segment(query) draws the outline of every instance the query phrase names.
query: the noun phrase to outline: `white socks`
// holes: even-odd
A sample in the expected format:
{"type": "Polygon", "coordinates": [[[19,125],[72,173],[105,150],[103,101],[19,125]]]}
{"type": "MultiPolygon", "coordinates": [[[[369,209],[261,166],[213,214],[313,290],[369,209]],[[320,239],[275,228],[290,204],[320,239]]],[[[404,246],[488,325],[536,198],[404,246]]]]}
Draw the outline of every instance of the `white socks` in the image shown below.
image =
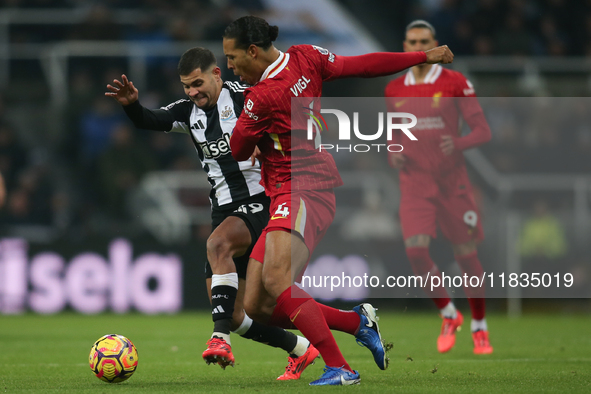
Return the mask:
{"type": "Polygon", "coordinates": [[[307,350],[310,343],[307,339],[303,337],[298,335],[297,338],[297,343],[295,347],[290,353],[298,357],[302,356],[307,350]]]}
{"type": "Polygon", "coordinates": [[[457,317],[457,311],[452,301],[450,301],[444,308],[440,309],[440,311],[441,315],[445,318],[449,318],[454,319],[457,317]]]}
{"type": "Polygon", "coordinates": [[[233,332],[239,335],[244,335],[252,325],[253,321],[245,312],[243,321],[239,327],[235,330],[233,332]]]}
{"type": "Polygon", "coordinates": [[[484,318],[480,320],[476,320],[472,319],[471,324],[471,331],[474,332],[481,330],[482,331],[488,331],[487,326],[486,319],[484,318]]]}

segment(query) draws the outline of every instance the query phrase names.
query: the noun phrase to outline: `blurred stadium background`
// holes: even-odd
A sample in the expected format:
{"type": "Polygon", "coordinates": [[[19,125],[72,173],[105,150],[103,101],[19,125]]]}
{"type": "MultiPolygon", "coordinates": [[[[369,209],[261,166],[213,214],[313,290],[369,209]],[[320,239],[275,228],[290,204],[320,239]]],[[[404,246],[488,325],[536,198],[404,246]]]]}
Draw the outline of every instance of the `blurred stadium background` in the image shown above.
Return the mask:
{"type": "MultiPolygon", "coordinates": [[[[436,27],[440,44],[448,44],[457,57],[452,67],[468,75],[480,97],[490,97],[485,108],[494,135],[491,143],[466,155],[482,210],[487,238],[480,251],[485,270],[568,271],[574,274],[582,299],[554,301],[555,310],[589,310],[590,258],[591,114],[591,0],[444,0],[398,1],[304,0],[287,2],[278,0],[197,0],[191,1],[137,0],[1,0],[0,5],[0,172],[4,175],[8,190],[7,202],[0,212],[0,313],[18,313],[28,310],[50,313],[70,308],[87,313],[136,309],[149,314],[207,307],[203,270],[206,239],[210,232],[209,185],[187,136],[137,131],[115,102],[103,96],[106,84],[125,73],[136,83],[143,106],[155,108],[184,97],[175,68],[179,55],[192,46],[206,46],[215,52],[225,79],[235,79],[226,69],[220,38],[227,23],[244,14],[257,14],[280,26],[278,48],[285,50],[292,44],[307,43],[323,46],[337,54],[351,55],[383,50],[400,51],[405,25],[416,18],[426,19],[436,27]],[[543,116],[559,104],[569,110],[552,119],[543,116]]],[[[397,221],[396,175],[367,160],[355,163],[337,158],[350,198],[345,200],[332,230],[340,237],[369,241],[378,258],[367,262],[373,270],[387,270],[388,264],[408,265],[397,221]],[[383,228],[362,218],[358,223],[347,217],[347,204],[385,209],[369,218],[387,220],[383,228]],[[373,182],[358,174],[360,170],[374,172],[373,182]]],[[[371,80],[343,80],[325,84],[325,96],[380,97],[390,77],[371,80]]],[[[454,258],[446,244],[435,242],[432,249],[434,260],[445,268],[454,258]]],[[[524,306],[518,299],[490,303],[492,307],[518,315],[524,306]]],[[[537,301],[549,310],[549,299],[537,301]]]]}

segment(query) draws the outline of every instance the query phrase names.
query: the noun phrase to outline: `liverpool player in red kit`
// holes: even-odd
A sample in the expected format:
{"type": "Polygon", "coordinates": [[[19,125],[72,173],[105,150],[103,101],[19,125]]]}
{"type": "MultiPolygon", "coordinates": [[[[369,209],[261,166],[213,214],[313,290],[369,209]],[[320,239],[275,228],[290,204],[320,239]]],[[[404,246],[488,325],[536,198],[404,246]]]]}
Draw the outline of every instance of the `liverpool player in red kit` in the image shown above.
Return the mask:
{"type": "Polygon", "coordinates": [[[301,331],[320,352],[327,366],[323,375],[310,385],[342,385],[359,383],[359,374],[350,367],[343,357],[328,327],[356,335],[358,342],[370,349],[378,366],[384,370],[388,364],[379,332],[374,308],[368,304],[362,304],[349,311],[341,311],[318,304],[305,292],[294,284],[297,277],[304,269],[312,252],[332,221],[335,213],[335,199],[332,189],[342,184],[332,156],[325,152],[319,152],[306,135],[306,118],[302,115],[291,119],[291,97],[309,97],[310,108],[319,110],[319,102],[313,99],[321,96],[323,81],[348,77],[372,77],[392,74],[414,65],[426,62],[451,62],[454,56],[447,47],[439,47],[428,52],[402,53],[376,53],[352,57],[337,56],[322,48],[309,45],[295,45],[283,54],[271,44],[278,37],[278,28],[259,18],[250,16],[238,19],[228,26],[224,34],[223,46],[228,62],[228,67],[253,87],[245,90],[245,104],[230,141],[233,157],[240,161],[251,156],[258,146],[262,163],[262,183],[271,199],[270,221],[251,253],[251,258],[263,264],[251,264],[247,274],[248,285],[245,306],[248,314],[264,321],[264,309],[275,304],[269,324],[288,327],[292,324],[301,331]]]}
{"type": "MultiPolygon", "coordinates": [[[[411,263],[415,275],[440,275],[440,271],[430,258],[429,251],[430,239],[436,236],[437,223],[443,234],[451,243],[456,260],[463,272],[471,276],[482,276],[483,270],[477,255],[476,243],[483,239],[482,227],[468,177],[462,152],[467,149],[478,146],[490,140],[491,134],[482,110],[475,97],[473,86],[460,72],[445,69],[439,65],[424,64],[413,67],[403,76],[390,82],[385,89],[389,110],[412,112],[419,121],[413,130],[419,141],[405,144],[402,153],[390,153],[389,159],[392,166],[400,170],[399,178],[401,191],[400,216],[407,256],[411,263]],[[460,136],[459,119],[461,115],[472,130],[467,136],[460,136]],[[428,97],[433,99],[409,99],[409,97],[428,97]]],[[[441,312],[443,319],[442,330],[437,342],[439,352],[447,352],[454,346],[456,332],[463,322],[463,316],[455,307],[444,287],[439,287],[429,294],[441,312]]],[[[472,327],[475,354],[492,354],[485,317],[484,288],[465,288],[472,314],[472,327]]],[[[427,22],[419,20],[408,25],[403,49],[408,52],[422,50],[426,51],[438,45],[433,27],[427,22]]],[[[399,142],[402,137],[399,132],[392,137],[399,142]]]]}

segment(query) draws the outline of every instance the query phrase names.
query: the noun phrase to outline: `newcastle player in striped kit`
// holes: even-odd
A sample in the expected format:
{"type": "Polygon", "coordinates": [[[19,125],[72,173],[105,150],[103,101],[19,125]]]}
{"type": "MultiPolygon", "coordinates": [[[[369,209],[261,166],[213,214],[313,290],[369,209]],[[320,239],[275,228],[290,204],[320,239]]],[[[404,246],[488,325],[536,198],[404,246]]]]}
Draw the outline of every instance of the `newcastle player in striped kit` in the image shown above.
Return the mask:
{"type": "Polygon", "coordinates": [[[178,65],[180,80],[188,99],[181,99],[160,109],[151,110],[142,106],[138,101],[139,92],[125,75],[106,87],[110,90],[104,94],[113,98],[123,106],[125,112],[138,128],[163,131],[186,132],[192,139],[204,169],[212,186],[210,197],[212,208],[212,225],[213,231],[207,241],[207,256],[206,271],[208,292],[211,300],[214,331],[202,358],[208,363],[217,363],[223,368],[235,364],[230,345],[230,329],[244,337],[284,349],[289,353],[289,364],[280,380],[298,379],[303,371],[318,355],[318,351],[304,338],[279,328],[266,326],[253,321],[244,313],[243,302],[246,271],[250,252],[269,219],[269,199],[260,183],[260,162],[251,160],[237,161],[231,156],[229,140],[244,104],[244,85],[236,82],[222,82],[221,71],[212,52],[205,48],[191,48],[183,54],[178,65]]]}

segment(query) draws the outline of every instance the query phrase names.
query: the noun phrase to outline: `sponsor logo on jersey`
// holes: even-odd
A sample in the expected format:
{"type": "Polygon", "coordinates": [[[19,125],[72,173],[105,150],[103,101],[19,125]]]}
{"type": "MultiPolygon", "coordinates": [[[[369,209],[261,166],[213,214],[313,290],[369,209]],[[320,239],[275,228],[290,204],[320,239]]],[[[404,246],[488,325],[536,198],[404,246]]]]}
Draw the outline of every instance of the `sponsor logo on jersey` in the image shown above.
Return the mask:
{"type": "Polygon", "coordinates": [[[445,129],[445,123],[442,117],[437,116],[435,117],[427,117],[419,118],[416,125],[414,129],[419,130],[445,129]]]}
{"type": "Polygon", "coordinates": [[[250,111],[246,108],[244,108],[244,112],[251,118],[256,121],[258,121],[258,116],[254,114],[254,113],[250,111]]]}
{"type": "Polygon", "coordinates": [[[206,159],[216,159],[231,152],[230,147],[230,134],[224,133],[222,137],[214,141],[210,141],[200,142],[199,145],[206,159]]]}
{"type": "Polygon", "coordinates": [[[246,104],[246,108],[249,110],[252,110],[254,105],[254,104],[251,99],[248,99],[246,104]]]}

